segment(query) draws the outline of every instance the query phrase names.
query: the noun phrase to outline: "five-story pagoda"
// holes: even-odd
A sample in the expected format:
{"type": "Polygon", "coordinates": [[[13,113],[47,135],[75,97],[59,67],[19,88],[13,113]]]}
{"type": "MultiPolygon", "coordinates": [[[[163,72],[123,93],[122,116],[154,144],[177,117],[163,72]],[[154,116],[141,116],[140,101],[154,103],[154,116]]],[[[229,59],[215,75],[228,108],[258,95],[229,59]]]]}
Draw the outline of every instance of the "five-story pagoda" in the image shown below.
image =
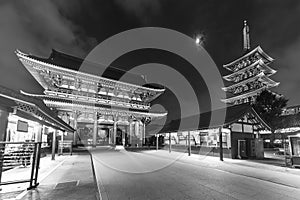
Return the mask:
{"type": "Polygon", "coordinates": [[[241,57],[228,64],[222,66],[227,69],[233,73],[222,77],[227,81],[231,82],[231,85],[226,87],[222,88],[227,94],[227,98],[222,100],[223,103],[232,104],[253,103],[261,91],[274,87],[279,85],[279,82],[276,82],[269,78],[272,75],[277,72],[268,65],[274,60],[264,52],[260,46],[257,47],[250,51],[249,27],[246,21],[244,21],[243,36],[244,51],[244,55],[241,57]]]}
{"type": "Polygon", "coordinates": [[[150,112],[151,107],[150,102],[164,92],[164,88],[152,87],[148,85],[143,77],[135,74],[130,74],[127,82],[118,81],[118,79],[123,72],[116,68],[108,68],[102,76],[84,72],[80,70],[83,63],[95,67],[102,67],[98,65],[99,64],[87,62],[82,59],[53,50],[49,58],[42,58],[32,55],[26,54],[17,50],[16,55],[25,67],[44,89],[44,95],[23,93],[25,94],[42,98],[46,105],[52,109],[57,111],[59,117],[69,124],[77,131],[72,135],[72,139],[75,144],[86,144],[94,146],[104,144],[110,144],[128,146],[140,146],[145,144],[145,127],[150,120],[154,118],[160,118],[166,116],[167,112],[159,113],[150,112]]]}

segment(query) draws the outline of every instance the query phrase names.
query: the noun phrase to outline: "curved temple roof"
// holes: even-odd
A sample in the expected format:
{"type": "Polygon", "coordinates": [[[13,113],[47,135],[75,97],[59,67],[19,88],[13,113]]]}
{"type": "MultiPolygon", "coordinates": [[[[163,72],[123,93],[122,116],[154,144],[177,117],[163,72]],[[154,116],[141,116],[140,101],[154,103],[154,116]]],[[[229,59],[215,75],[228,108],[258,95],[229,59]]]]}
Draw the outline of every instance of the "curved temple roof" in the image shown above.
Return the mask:
{"type": "Polygon", "coordinates": [[[25,118],[33,120],[45,125],[60,129],[61,130],[67,131],[74,132],[75,130],[63,121],[40,100],[36,98],[27,96],[7,88],[0,86],[0,99],[1,105],[7,105],[7,107],[13,108],[13,107],[17,108],[17,115],[19,115],[25,118]]]}
{"type": "Polygon", "coordinates": [[[191,116],[180,119],[173,120],[163,128],[160,132],[160,133],[164,133],[182,131],[203,130],[203,129],[218,128],[221,126],[226,126],[238,121],[240,119],[248,113],[251,113],[260,123],[262,128],[268,129],[270,130],[271,129],[269,125],[263,120],[249,104],[242,104],[238,105],[232,106],[215,110],[214,110],[196,115],[191,116]],[[220,120],[211,121],[211,116],[222,116],[222,115],[225,111],[226,115],[226,116],[224,121],[220,120]],[[200,119],[199,123],[196,127],[191,125],[190,121],[194,121],[193,118],[200,119]],[[180,131],[177,127],[176,129],[178,123],[179,123],[184,125],[180,126],[180,131]]]}
{"type": "Polygon", "coordinates": [[[274,59],[272,58],[264,52],[260,46],[257,47],[248,53],[237,59],[227,64],[223,65],[223,67],[231,71],[234,71],[231,69],[231,65],[232,66],[240,61],[241,61],[251,55],[257,52],[261,55],[262,55],[263,58],[266,59],[267,62],[265,63],[269,63],[273,61],[274,59]]]}
{"type": "Polygon", "coordinates": [[[277,71],[271,68],[267,65],[260,59],[259,60],[246,67],[242,69],[225,76],[223,76],[224,79],[228,81],[233,81],[233,78],[238,75],[243,73],[249,69],[259,67],[257,68],[261,68],[264,73],[269,76],[270,75],[272,75],[277,72],[277,71]],[[257,66],[258,65],[260,66],[257,66]]]}
{"type": "MultiPolygon", "coordinates": [[[[128,73],[126,71],[126,77],[131,77],[128,79],[128,83],[126,82],[115,80],[118,79],[120,74],[124,73],[124,71],[117,68],[108,68],[105,76],[100,76],[85,72],[77,71],[80,69],[81,65],[84,60],[53,50],[49,58],[42,58],[35,56],[26,54],[16,49],[16,54],[20,60],[24,65],[41,84],[43,84],[43,81],[35,71],[30,66],[34,63],[39,65],[44,66],[57,71],[62,71],[73,75],[77,77],[84,77],[89,79],[93,81],[97,81],[101,80],[113,83],[115,85],[122,85],[146,91],[161,93],[166,90],[163,88],[151,87],[151,85],[146,83],[142,76],[139,76],[135,74],[130,74],[127,76],[128,73]],[[142,85],[148,86],[146,87],[142,85]]],[[[87,62],[88,68],[93,68],[97,67],[101,68],[101,65],[96,64],[87,62]]],[[[45,88],[47,85],[41,85],[45,88]]]]}
{"type": "Polygon", "coordinates": [[[243,85],[254,80],[258,78],[258,81],[260,81],[265,83],[271,86],[275,86],[274,87],[278,85],[279,83],[274,81],[264,74],[264,72],[262,72],[258,74],[257,75],[244,80],[235,84],[233,84],[227,87],[223,87],[222,90],[227,91],[228,91],[233,88],[238,87],[238,86],[243,85]]]}

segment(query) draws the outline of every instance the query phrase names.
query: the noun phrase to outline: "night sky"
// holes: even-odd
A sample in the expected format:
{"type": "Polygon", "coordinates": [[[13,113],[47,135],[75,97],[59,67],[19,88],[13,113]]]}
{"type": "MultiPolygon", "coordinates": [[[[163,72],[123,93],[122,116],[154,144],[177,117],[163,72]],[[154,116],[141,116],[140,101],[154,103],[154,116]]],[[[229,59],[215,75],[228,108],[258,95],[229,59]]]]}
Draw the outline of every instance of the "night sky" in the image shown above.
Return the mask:
{"type": "MultiPolygon", "coordinates": [[[[230,0],[224,1],[212,0],[89,0],[13,0],[0,0],[0,49],[1,53],[0,62],[0,85],[17,90],[22,90],[33,93],[40,93],[44,91],[35,80],[26,70],[17,59],[14,53],[15,49],[43,57],[48,57],[52,48],[69,54],[84,58],[95,46],[111,36],[130,29],[142,27],[161,27],[175,30],[194,38],[198,34],[204,35],[205,40],[203,45],[216,64],[223,75],[230,73],[221,66],[230,62],[242,55],[242,35],[243,21],[247,20],[250,27],[250,39],[252,48],[260,45],[266,53],[275,59],[271,67],[279,71],[270,78],[281,83],[274,91],[284,95],[289,100],[288,105],[300,105],[300,97],[298,90],[300,69],[298,60],[300,56],[300,1],[282,0],[230,0]]],[[[135,56],[130,55],[119,59],[114,62],[115,65],[126,70],[131,65],[135,65],[153,61],[149,59],[149,55],[153,57],[160,55],[153,51],[147,52],[136,52],[135,56]]],[[[158,101],[168,101],[169,109],[178,104],[170,99],[173,95],[168,91],[165,97],[161,97],[158,101]]],[[[200,85],[197,91],[203,96],[201,105],[207,101],[205,87],[200,85]]],[[[167,60],[175,60],[165,54],[166,64],[173,65],[167,60]]],[[[209,110],[202,105],[203,110],[209,110]]]]}

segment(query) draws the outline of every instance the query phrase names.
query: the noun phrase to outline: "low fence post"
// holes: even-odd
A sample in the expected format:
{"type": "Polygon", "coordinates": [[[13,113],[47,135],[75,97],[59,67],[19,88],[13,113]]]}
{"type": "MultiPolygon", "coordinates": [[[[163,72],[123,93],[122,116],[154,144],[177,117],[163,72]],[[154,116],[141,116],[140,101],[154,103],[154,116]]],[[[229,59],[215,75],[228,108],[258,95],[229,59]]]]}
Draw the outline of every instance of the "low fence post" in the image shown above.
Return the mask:
{"type": "Polygon", "coordinates": [[[28,189],[34,188],[33,187],[34,174],[35,170],[36,156],[37,148],[37,143],[35,143],[34,146],[33,158],[32,159],[31,171],[30,184],[28,189]]]}
{"type": "MultiPolygon", "coordinates": [[[[5,144],[0,144],[0,184],[1,182],[3,168],[4,158],[5,147],[5,144]]],[[[1,187],[0,190],[1,192],[1,187]]]]}
{"type": "Polygon", "coordinates": [[[39,168],[40,163],[41,151],[41,142],[38,142],[37,147],[37,154],[36,158],[37,156],[36,165],[35,172],[35,176],[34,181],[35,179],[34,183],[34,187],[37,187],[38,185],[37,181],[39,168]]]}

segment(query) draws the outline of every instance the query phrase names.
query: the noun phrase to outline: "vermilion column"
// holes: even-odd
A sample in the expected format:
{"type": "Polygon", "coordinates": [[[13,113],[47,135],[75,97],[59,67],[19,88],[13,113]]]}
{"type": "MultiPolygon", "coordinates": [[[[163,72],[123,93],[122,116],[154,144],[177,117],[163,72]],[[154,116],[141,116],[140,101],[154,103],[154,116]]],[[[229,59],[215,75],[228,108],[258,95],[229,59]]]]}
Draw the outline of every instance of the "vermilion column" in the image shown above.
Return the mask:
{"type": "Polygon", "coordinates": [[[118,122],[114,121],[113,134],[113,144],[117,145],[116,144],[116,140],[117,130],[117,123],[118,122]]]}
{"type": "MultiPolygon", "coordinates": [[[[8,117],[9,113],[4,107],[3,110],[0,106],[0,141],[5,141],[6,139],[6,133],[8,121],[8,117]]],[[[3,164],[2,159],[3,161],[3,153],[2,149],[4,149],[4,145],[2,144],[0,144],[0,150],[1,148],[0,155],[0,181],[1,183],[2,172],[2,168],[3,164]]]]}
{"type": "Polygon", "coordinates": [[[2,110],[0,106],[0,141],[5,141],[6,139],[6,132],[8,123],[8,119],[9,113],[7,110],[3,109],[2,110]]]}
{"type": "Polygon", "coordinates": [[[129,121],[129,142],[131,146],[132,144],[133,133],[132,126],[132,121],[129,121]]]}
{"type": "Polygon", "coordinates": [[[73,137],[73,145],[76,145],[77,143],[77,135],[76,137],[77,133],[77,120],[78,116],[76,112],[74,112],[74,127],[73,128],[75,129],[73,137]]]}
{"type": "Polygon", "coordinates": [[[36,142],[42,142],[42,137],[43,127],[40,123],[38,127],[37,139],[36,137],[36,142]]]}
{"type": "Polygon", "coordinates": [[[95,147],[96,147],[97,141],[97,137],[98,125],[97,116],[97,112],[95,112],[94,116],[94,120],[93,135],[93,141],[92,146],[95,147]]]}
{"type": "Polygon", "coordinates": [[[52,160],[55,160],[55,155],[56,141],[56,136],[58,131],[56,130],[55,129],[53,133],[52,144],[52,160]]]}
{"type": "Polygon", "coordinates": [[[143,126],[142,140],[142,145],[145,144],[146,135],[145,122],[144,122],[142,126],[143,126]]]}
{"type": "MultiPolygon", "coordinates": [[[[139,121],[136,121],[135,124],[135,134],[137,138],[140,138],[141,137],[139,133],[140,133],[139,126],[139,121]]],[[[137,144],[138,145],[140,145],[138,141],[137,144]]]]}

